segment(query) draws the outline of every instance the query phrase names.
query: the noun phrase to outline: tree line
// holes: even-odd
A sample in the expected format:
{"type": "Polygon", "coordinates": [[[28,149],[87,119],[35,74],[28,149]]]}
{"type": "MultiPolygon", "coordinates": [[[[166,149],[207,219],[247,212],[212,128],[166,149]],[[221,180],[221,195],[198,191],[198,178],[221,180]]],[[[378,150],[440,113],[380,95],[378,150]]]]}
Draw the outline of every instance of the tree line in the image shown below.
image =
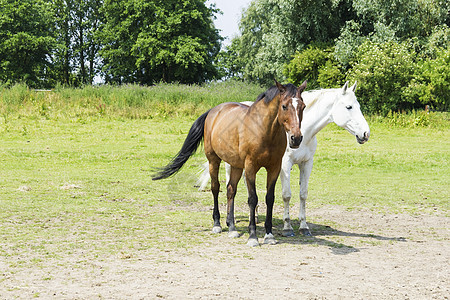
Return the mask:
{"type": "Polygon", "coordinates": [[[101,75],[106,83],[131,83],[150,84],[161,81],[169,82],[192,83],[203,82],[217,77],[217,70],[212,64],[220,49],[220,43],[222,39],[213,23],[214,15],[219,11],[213,6],[207,7],[202,0],[56,0],[0,0],[0,82],[23,82],[32,87],[51,87],[57,84],[76,86],[92,83],[95,76],[101,75]]]}
{"type": "Polygon", "coordinates": [[[200,83],[220,79],[231,79],[268,85],[273,83],[273,78],[298,83],[307,79],[311,88],[324,88],[340,86],[347,80],[360,82],[358,94],[366,111],[377,112],[418,108],[428,104],[440,109],[448,110],[450,91],[450,19],[449,14],[450,2],[441,0],[255,0],[242,13],[239,26],[240,34],[226,47],[221,49],[222,38],[212,22],[220,11],[213,5],[208,6],[205,0],[0,0],[0,81],[9,84],[21,81],[34,88],[49,88],[58,85],[78,86],[89,84],[99,75],[105,83],[121,84],[134,83],[149,85],[158,82],[200,83]]]}
{"type": "Polygon", "coordinates": [[[340,86],[347,81],[359,81],[358,96],[365,112],[387,113],[392,110],[408,110],[420,108],[430,105],[439,110],[449,110],[450,101],[450,2],[438,0],[254,0],[243,13],[240,25],[241,35],[233,39],[230,46],[219,54],[218,64],[223,76],[259,82],[263,84],[269,84],[273,78],[284,78],[297,85],[307,78],[310,88],[327,88],[340,86]]]}

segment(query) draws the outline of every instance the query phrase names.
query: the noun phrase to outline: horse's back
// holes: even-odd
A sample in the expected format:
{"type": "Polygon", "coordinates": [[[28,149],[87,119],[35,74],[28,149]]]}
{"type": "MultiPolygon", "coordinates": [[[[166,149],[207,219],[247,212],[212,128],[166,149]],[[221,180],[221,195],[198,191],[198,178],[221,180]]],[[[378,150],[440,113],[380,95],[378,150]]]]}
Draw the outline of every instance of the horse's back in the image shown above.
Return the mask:
{"type": "Polygon", "coordinates": [[[248,106],[240,103],[231,102],[227,102],[219,105],[211,109],[207,117],[205,124],[205,130],[211,130],[211,132],[225,126],[228,128],[233,125],[236,126],[236,120],[243,120],[245,114],[248,109],[248,106]]]}

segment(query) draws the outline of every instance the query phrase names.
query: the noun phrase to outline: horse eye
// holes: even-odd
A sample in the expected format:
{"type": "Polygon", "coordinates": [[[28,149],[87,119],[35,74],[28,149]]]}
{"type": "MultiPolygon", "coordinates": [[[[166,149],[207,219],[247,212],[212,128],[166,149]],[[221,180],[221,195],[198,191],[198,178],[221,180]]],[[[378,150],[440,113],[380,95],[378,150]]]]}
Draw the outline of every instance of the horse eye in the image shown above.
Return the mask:
{"type": "Polygon", "coordinates": [[[287,110],[287,106],[286,105],[282,105],[282,109],[286,111],[287,110]]]}
{"type": "Polygon", "coordinates": [[[346,107],[348,110],[352,109],[352,106],[351,105],[347,105],[346,107]]]}

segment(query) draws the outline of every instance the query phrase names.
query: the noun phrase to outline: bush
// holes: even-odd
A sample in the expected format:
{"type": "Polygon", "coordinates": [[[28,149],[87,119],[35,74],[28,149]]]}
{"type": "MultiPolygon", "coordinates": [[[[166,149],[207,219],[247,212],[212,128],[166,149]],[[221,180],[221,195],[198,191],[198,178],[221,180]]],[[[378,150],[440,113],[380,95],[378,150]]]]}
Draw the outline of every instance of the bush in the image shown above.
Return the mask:
{"type": "Polygon", "coordinates": [[[345,81],[345,74],[341,66],[334,59],[330,58],[330,59],[326,61],[325,65],[319,68],[317,81],[318,85],[322,88],[333,88],[338,87],[343,85],[345,81]]]}
{"type": "Polygon", "coordinates": [[[406,43],[387,42],[383,43],[375,43],[370,41],[366,41],[359,47],[347,77],[351,82],[358,81],[358,90],[359,100],[364,111],[372,113],[379,113],[386,114],[392,110],[409,110],[413,108],[417,105],[417,100],[410,97],[405,96],[405,91],[413,78],[415,66],[414,58],[415,53],[407,48],[406,43]]]}
{"type": "Polygon", "coordinates": [[[308,80],[308,88],[317,88],[320,84],[318,80],[319,73],[324,73],[321,79],[321,83],[328,82],[336,77],[335,70],[331,70],[331,65],[327,65],[327,69],[324,68],[326,64],[332,57],[333,48],[319,45],[311,45],[303,51],[296,53],[291,61],[285,67],[283,72],[290,83],[297,85],[301,84],[304,80],[308,80]]]}
{"type": "Polygon", "coordinates": [[[418,63],[413,79],[405,90],[405,97],[410,102],[419,102],[423,108],[427,104],[437,109],[446,111],[449,109],[450,99],[450,49],[441,49],[436,55],[436,59],[427,59],[424,61],[418,63]]]}

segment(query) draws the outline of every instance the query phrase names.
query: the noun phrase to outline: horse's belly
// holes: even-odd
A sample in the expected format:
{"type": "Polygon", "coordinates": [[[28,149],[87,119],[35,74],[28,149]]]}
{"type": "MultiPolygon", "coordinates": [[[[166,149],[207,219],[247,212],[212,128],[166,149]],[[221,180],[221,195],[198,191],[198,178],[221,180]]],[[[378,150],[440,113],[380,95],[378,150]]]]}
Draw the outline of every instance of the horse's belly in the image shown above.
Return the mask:
{"type": "Polygon", "coordinates": [[[226,112],[220,112],[214,121],[213,129],[212,127],[209,140],[212,149],[219,158],[235,167],[243,168],[244,163],[240,156],[239,149],[239,129],[242,125],[243,120],[243,116],[240,112],[241,108],[237,107],[226,112]]]}

